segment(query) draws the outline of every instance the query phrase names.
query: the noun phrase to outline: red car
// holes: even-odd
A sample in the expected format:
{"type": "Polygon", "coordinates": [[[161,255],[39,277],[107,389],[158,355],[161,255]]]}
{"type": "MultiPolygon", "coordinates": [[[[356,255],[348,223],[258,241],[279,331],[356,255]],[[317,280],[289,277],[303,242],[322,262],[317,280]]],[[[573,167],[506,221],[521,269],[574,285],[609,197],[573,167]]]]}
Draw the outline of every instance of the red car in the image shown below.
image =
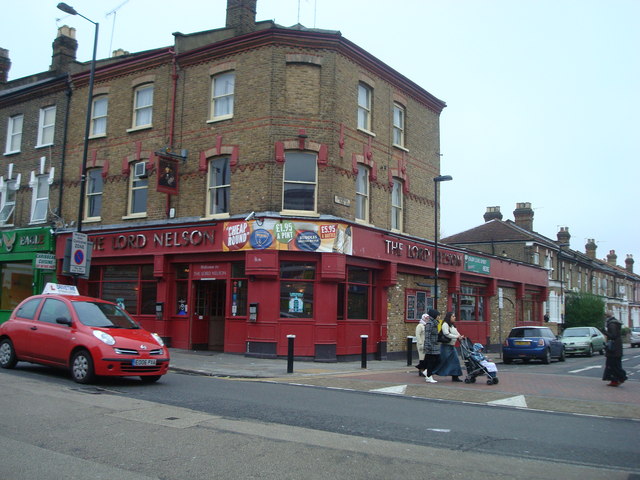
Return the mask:
{"type": "Polygon", "coordinates": [[[98,376],[139,376],[143,382],[150,383],[159,380],[168,370],[170,359],[169,353],[162,340],[157,334],[146,331],[122,309],[112,302],[65,292],[69,290],[74,291],[75,287],[61,289],[66,293],[46,293],[27,298],[17,306],[8,320],[0,326],[0,368],[14,368],[18,360],[69,369],[73,379],[79,383],[90,383],[98,376]]]}

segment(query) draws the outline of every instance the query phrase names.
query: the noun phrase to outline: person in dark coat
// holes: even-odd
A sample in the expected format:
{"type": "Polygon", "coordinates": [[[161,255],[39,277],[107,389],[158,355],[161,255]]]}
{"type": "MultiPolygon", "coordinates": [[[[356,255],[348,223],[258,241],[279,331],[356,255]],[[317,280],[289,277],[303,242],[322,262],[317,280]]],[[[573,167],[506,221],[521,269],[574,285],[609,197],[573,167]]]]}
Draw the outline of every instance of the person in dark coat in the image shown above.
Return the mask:
{"type": "Polygon", "coordinates": [[[626,381],[627,377],[625,370],[622,367],[622,360],[623,350],[621,330],[622,328],[622,322],[614,317],[612,312],[607,312],[607,317],[605,321],[605,334],[607,338],[606,361],[602,380],[609,381],[608,386],[617,387],[626,381]]]}
{"type": "Polygon", "coordinates": [[[438,333],[438,322],[437,318],[440,314],[436,309],[427,309],[428,319],[425,328],[425,340],[424,344],[425,360],[426,373],[425,374],[425,381],[428,383],[438,383],[433,377],[433,373],[439,362],[440,356],[440,346],[437,341],[438,333]]]}

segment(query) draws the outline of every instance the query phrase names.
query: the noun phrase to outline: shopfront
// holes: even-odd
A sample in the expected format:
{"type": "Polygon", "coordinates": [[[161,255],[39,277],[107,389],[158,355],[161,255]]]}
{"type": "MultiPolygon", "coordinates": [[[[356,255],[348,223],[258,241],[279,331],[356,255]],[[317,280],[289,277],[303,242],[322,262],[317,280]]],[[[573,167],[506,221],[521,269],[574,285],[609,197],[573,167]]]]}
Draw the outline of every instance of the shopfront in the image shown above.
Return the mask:
{"type": "MultiPolygon", "coordinates": [[[[77,279],[80,292],[119,303],[148,329],[157,332],[174,348],[212,350],[266,357],[287,356],[287,335],[295,335],[295,355],[321,361],[335,361],[361,355],[362,335],[367,335],[367,353],[378,358],[387,358],[389,354],[400,354],[406,347],[405,338],[434,297],[432,245],[397,236],[390,236],[374,229],[342,222],[264,219],[247,222],[243,220],[205,224],[166,226],[141,230],[86,232],[93,246],[90,272],[87,279],[77,279]]],[[[503,275],[504,266],[491,264],[490,273],[477,274],[465,267],[465,253],[444,249],[440,257],[440,297],[445,307],[458,309],[460,318],[472,323],[483,342],[489,332],[490,314],[486,304],[489,297],[496,294],[497,276],[503,275]]],[[[58,238],[58,267],[62,266],[65,236],[58,238]]],[[[533,289],[541,287],[533,281],[533,289]]]]}
{"type": "Polygon", "coordinates": [[[6,321],[15,307],[24,299],[32,295],[41,293],[46,283],[56,281],[55,272],[56,265],[53,247],[54,243],[50,228],[41,228],[19,229],[0,232],[0,323],[6,321]]]}

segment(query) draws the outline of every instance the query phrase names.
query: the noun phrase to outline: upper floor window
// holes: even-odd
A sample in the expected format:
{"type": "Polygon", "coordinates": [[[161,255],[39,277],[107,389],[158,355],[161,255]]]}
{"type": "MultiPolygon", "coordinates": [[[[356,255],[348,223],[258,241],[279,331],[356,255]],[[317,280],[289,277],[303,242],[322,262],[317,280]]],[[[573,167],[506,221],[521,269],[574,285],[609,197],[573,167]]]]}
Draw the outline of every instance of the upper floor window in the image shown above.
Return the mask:
{"type": "Polygon", "coordinates": [[[101,216],[102,196],[103,190],[103,183],[102,168],[95,168],[87,171],[87,187],[86,192],[85,213],[86,219],[99,219],[101,216]]]}
{"type": "Polygon", "coordinates": [[[40,112],[38,130],[37,146],[39,147],[53,144],[54,140],[55,119],[56,113],[56,106],[51,106],[41,109],[40,112]]]}
{"type": "Polygon", "coordinates": [[[90,136],[99,136],[106,135],[107,129],[108,99],[108,95],[103,95],[93,98],[91,122],[91,129],[90,136]]]}
{"type": "Polygon", "coordinates": [[[397,146],[404,147],[405,145],[405,108],[401,105],[397,103],[394,103],[393,110],[393,144],[397,146]]]}
{"type": "Polygon", "coordinates": [[[1,193],[0,204],[0,225],[9,225],[13,224],[13,215],[15,207],[16,195],[15,188],[16,184],[15,180],[10,180],[4,182],[4,187],[1,193]]]}
{"type": "Polygon", "coordinates": [[[8,118],[8,122],[6,143],[5,150],[6,154],[19,152],[21,148],[21,144],[23,127],[23,122],[24,116],[20,114],[8,118]]]}
{"type": "Polygon", "coordinates": [[[369,169],[366,165],[358,164],[358,172],[356,182],[356,200],[355,219],[362,220],[368,222],[369,220],[369,169]]]}
{"type": "Polygon", "coordinates": [[[290,151],[285,154],[284,182],[283,189],[283,210],[291,210],[312,212],[316,212],[317,170],[317,163],[316,154],[296,151],[290,151]]]}
{"type": "Polygon", "coordinates": [[[143,161],[132,164],[132,171],[130,177],[129,208],[128,215],[134,215],[141,216],[146,213],[148,190],[148,179],[146,173],[146,163],[143,161]]]}
{"type": "Polygon", "coordinates": [[[230,201],[230,162],[228,157],[212,159],[209,163],[208,190],[208,199],[207,204],[208,206],[207,215],[213,215],[229,213],[230,201]]]}
{"type": "Polygon", "coordinates": [[[359,83],[358,88],[358,112],[357,127],[362,130],[371,131],[371,119],[372,97],[372,89],[364,83],[359,83]]]}
{"type": "Polygon", "coordinates": [[[211,89],[212,93],[211,102],[211,119],[215,120],[233,117],[234,105],[235,72],[226,72],[212,77],[212,85],[211,89]]]}
{"type": "Polygon", "coordinates": [[[46,221],[48,212],[49,192],[49,175],[38,175],[35,180],[33,187],[32,186],[33,192],[31,214],[31,223],[42,222],[46,221]]]}
{"type": "Polygon", "coordinates": [[[153,84],[147,84],[136,88],[134,96],[133,128],[143,127],[152,125],[152,120],[153,100],[154,88],[153,84]]]}
{"type": "Polygon", "coordinates": [[[393,230],[402,231],[403,223],[403,185],[401,180],[393,178],[391,204],[391,229],[393,230]]]}

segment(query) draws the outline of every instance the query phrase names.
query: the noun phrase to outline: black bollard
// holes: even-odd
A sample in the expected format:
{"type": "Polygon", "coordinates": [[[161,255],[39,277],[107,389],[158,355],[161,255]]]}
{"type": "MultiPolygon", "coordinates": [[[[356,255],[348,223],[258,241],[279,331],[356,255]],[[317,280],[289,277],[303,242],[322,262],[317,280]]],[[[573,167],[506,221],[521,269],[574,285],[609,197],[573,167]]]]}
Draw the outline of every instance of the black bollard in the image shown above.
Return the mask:
{"type": "Polygon", "coordinates": [[[414,337],[408,335],[407,340],[407,366],[411,366],[412,364],[412,348],[414,337]]]}
{"type": "Polygon", "coordinates": [[[366,369],[367,367],[367,343],[368,335],[361,335],[362,344],[361,363],[361,368],[366,369]]]}
{"type": "Polygon", "coordinates": [[[287,335],[288,341],[288,352],[287,369],[287,373],[293,373],[294,350],[294,345],[295,335],[287,335]]]}

